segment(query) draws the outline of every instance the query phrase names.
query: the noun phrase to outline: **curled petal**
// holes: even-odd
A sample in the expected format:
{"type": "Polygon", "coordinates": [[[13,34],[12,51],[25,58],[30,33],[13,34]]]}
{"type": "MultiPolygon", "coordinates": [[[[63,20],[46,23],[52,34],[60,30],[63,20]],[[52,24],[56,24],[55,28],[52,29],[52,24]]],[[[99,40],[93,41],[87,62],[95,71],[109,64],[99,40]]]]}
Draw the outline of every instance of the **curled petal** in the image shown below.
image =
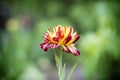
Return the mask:
{"type": "Polygon", "coordinates": [[[76,42],[80,37],[80,36],[76,34],[77,35],[72,36],[72,39],[67,43],[68,45],[76,42]]]}
{"type": "Polygon", "coordinates": [[[56,48],[60,45],[56,44],[51,44],[47,43],[44,43],[40,44],[41,48],[45,51],[48,51],[49,48],[53,48],[51,49],[56,48]]]}
{"type": "Polygon", "coordinates": [[[74,43],[81,37],[78,35],[77,36],[73,42],[74,43]]]}
{"type": "Polygon", "coordinates": [[[71,46],[63,46],[63,50],[68,53],[71,53],[76,56],[80,55],[80,54],[79,50],[77,50],[74,44],[69,45],[71,46]]]}
{"type": "Polygon", "coordinates": [[[69,34],[72,34],[73,32],[73,28],[71,26],[69,29],[69,34]]]}
{"type": "Polygon", "coordinates": [[[56,33],[57,37],[61,39],[62,38],[64,37],[63,30],[62,32],[62,27],[60,26],[58,26],[58,29],[56,33]]]}
{"type": "Polygon", "coordinates": [[[69,36],[65,39],[65,44],[66,44],[72,39],[71,35],[67,35],[69,36]]]}
{"type": "Polygon", "coordinates": [[[44,43],[40,44],[41,48],[45,51],[48,51],[49,47],[49,44],[47,43],[44,43]]]}
{"type": "Polygon", "coordinates": [[[60,45],[56,44],[50,44],[50,48],[52,48],[53,49],[58,47],[60,45]]]}

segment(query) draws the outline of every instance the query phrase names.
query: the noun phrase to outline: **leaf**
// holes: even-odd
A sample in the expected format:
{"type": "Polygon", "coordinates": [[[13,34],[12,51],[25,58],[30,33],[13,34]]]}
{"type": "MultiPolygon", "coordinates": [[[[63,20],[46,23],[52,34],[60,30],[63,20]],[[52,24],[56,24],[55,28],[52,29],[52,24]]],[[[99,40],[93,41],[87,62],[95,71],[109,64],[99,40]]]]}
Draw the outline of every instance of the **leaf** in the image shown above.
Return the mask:
{"type": "Polygon", "coordinates": [[[59,69],[60,65],[60,60],[59,56],[55,53],[55,59],[58,70],[58,74],[60,75],[60,67],[59,69]]]}
{"type": "Polygon", "coordinates": [[[66,80],[70,80],[71,77],[73,72],[79,63],[80,61],[79,59],[73,66],[70,70],[67,76],[66,80]]]}
{"type": "Polygon", "coordinates": [[[63,67],[62,74],[62,79],[65,80],[65,76],[66,68],[66,62],[63,67]]]}

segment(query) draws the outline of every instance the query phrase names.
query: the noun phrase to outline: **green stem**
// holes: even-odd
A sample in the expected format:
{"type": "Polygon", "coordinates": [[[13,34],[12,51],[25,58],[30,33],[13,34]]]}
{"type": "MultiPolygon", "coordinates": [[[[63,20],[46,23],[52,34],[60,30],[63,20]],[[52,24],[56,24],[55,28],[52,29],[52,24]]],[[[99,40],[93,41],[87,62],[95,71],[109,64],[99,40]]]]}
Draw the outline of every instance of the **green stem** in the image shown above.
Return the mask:
{"type": "Polygon", "coordinates": [[[63,71],[62,66],[62,54],[60,50],[60,80],[63,80],[62,73],[62,69],[63,71]]]}
{"type": "Polygon", "coordinates": [[[55,51],[55,59],[58,70],[59,78],[59,80],[64,80],[63,74],[64,75],[62,71],[63,71],[62,58],[62,54],[60,50],[59,56],[55,51]]]}

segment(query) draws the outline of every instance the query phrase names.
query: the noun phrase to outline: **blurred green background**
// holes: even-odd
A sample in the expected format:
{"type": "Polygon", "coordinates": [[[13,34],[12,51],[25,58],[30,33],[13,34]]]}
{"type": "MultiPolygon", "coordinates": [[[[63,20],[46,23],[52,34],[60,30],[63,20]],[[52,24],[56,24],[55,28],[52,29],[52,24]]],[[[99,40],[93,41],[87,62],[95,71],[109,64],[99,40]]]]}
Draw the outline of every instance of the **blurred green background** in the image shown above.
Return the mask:
{"type": "Polygon", "coordinates": [[[43,34],[48,28],[52,29],[53,26],[60,25],[73,26],[74,30],[81,36],[80,40],[76,43],[79,50],[80,50],[81,54],[80,56],[76,57],[70,54],[63,53],[63,62],[67,63],[67,67],[66,74],[67,74],[72,65],[78,60],[80,59],[81,61],[76,69],[73,74],[71,80],[120,80],[120,2],[117,0],[0,0],[0,80],[58,80],[57,70],[54,58],[54,54],[52,50],[50,50],[46,53],[40,48],[39,44],[43,42],[43,34]]]}

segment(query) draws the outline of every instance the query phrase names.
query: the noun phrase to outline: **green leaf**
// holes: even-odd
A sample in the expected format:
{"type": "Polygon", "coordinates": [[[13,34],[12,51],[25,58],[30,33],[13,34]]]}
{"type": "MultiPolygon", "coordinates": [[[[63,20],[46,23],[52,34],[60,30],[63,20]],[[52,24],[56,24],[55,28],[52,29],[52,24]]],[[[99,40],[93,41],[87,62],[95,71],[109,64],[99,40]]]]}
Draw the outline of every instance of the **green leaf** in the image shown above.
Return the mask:
{"type": "Polygon", "coordinates": [[[73,72],[79,63],[80,61],[79,59],[73,66],[70,70],[67,76],[66,80],[70,80],[71,77],[73,72]]]}
{"type": "Polygon", "coordinates": [[[66,62],[63,67],[62,74],[62,79],[65,80],[65,76],[66,68],[66,62]]]}
{"type": "Polygon", "coordinates": [[[58,74],[60,75],[60,60],[59,56],[55,53],[55,59],[58,70],[58,74]]]}

